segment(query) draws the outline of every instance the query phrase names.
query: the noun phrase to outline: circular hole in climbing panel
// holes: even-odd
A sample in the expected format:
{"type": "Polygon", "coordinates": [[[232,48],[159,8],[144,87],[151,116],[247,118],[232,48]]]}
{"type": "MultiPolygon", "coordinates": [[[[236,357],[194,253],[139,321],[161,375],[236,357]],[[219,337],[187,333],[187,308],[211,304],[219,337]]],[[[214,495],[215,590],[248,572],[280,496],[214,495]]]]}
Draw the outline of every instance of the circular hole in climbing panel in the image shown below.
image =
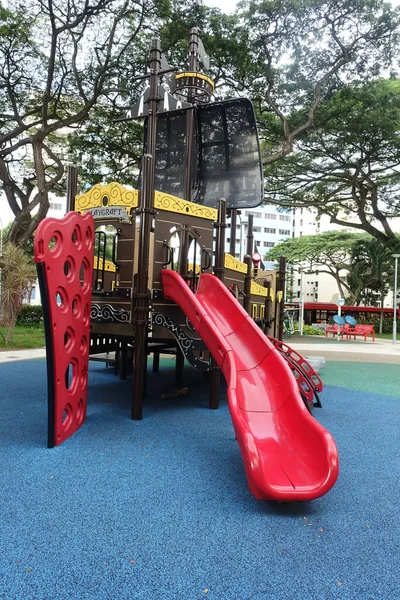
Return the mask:
{"type": "Polygon", "coordinates": [[[80,386],[82,390],[86,389],[88,380],[88,374],[87,367],[85,366],[83,366],[81,371],[80,380],[80,386]]]}
{"type": "Polygon", "coordinates": [[[75,295],[72,301],[71,308],[74,318],[79,319],[81,316],[81,298],[77,295],[75,295]]]}
{"type": "Polygon", "coordinates": [[[93,238],[94,236],[93,231],[91,227],[87,227],[85,233],[85,244],[88,250],[92,250],[91,249],[93,245],[93,238]]]}
{"type": "Polygon", "coordinates": [[[88,345],[86,336],[82,336],[80,342],[80,351],[83,356],[86,352],[88,348],[88,345]]]}
{"type": "Polygon", "coordinates": [[[65,313],[67,309],[68,297],[66,292],[63,287],[58,287],[55,294],[55,301],[57,306],[60,310],[61,312],[65,313]]]}
{"type": "Polygon", "coordinates": [[[55,257],[59,255],[61,253],[62,249],[62,242],[63,240],[61,232],[57,231],[52,234],[53,235],[48,244],[48,248],[50,251],[52,256],[55,257]]]}
{"type": "Polygon", "coordinates": [[[69,428],[72,423],[73,419],[73,412],[72,407],[69,403],[65,405],[64,410],[62,416],[62,426],[65,431],[69,428]]]}
{"type": "Polygon", "coordinates": [[[88,261],[85,257],[81,264],[79,277],[82,290],[83,293],[87,293],[89,290],[91,286],[90,275],[90,266],[88,261]]]}
{"type": "Polygon", "coordinates": [[[73,258],[69,256],[65,261],[64,264],[64,273],[67,279],[67,281],[71,282],[74,278],[75,274],[75,263],[73,258]]]}
{"type": "Polygon", "coordinates": [[[82,398],[80,398],[76,408],[76,419],[79,425],[80,424],[81,424],[84,418],[84,402],[82,398]]]}
{"type": "Polygon", "coordinates": [[[77,372],[78,370],[78,364],[76,359],[72,359],[68,365],[65,372],[65,386],[67,390],[71,393],[75,393],[78,383],[79,377],[77,372]]]}
{"type": "Polygon", "coordinates": [[[64,334],[64,348],[66,351],[70,351],[74,345],[75,337],[74,331],[69,327],[68,326],[64,334]]]}
{"type": "Polygon", "coordinates": [[[83,313],[83,322],[85,326],[88,326],[90,321],[90,313],[89,306],[86,302],[83,313]]]}
{"type": "Polygon", "coordinates": [[[81,230],[79,226],[75,226],[71,238],[72,243],[76,246],[78,250],[80,250],[82,246],[82,235],[81,230]]]}

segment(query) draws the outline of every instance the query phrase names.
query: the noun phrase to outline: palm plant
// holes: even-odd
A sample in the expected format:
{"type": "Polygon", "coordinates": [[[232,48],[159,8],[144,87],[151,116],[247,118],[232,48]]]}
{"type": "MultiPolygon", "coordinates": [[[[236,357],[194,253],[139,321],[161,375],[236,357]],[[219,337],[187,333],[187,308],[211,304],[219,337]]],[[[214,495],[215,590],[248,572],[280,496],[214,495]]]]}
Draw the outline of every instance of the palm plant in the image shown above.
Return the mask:
{"type": "Polygon", "coordinates": [[[5,338],[7,345],[11,340],[16,322],[23,305],[23,300],[27,290],[37,278],[36,269],[30,257],[19,247],[8,241],[4,246],[0,257],[1,279],[0,320],[1,325],[5,327],[6,331],[5,338]]]}

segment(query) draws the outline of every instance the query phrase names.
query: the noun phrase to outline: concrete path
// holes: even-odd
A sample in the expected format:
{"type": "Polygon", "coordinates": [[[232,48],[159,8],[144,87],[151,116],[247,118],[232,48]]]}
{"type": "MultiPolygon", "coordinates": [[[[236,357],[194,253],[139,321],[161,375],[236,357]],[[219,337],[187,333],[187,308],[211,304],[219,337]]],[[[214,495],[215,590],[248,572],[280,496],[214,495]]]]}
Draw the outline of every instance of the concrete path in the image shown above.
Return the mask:
{"type": "Polygon", "coordinates": [[[298,337],[284,340],[288,345],[301,354],[305,356],[320,356],[327,360],[355,362],[368,362],[383,363],[400,364],[400,342],[394,343],[389,340],[376,339],[375,342],[370,341],[346,340],[337,341],[336,339],[317,339],[306,336],[302,339],[298,337]]]}
{"type": "Polygon", "coordinates": [[[37,349],[17,350],[4,350],[0,351],[0,363],[10,362],[14,361],[34,359],[42,358],[46,356],[46,352],[45,348],[41,348],[37,349]]]}

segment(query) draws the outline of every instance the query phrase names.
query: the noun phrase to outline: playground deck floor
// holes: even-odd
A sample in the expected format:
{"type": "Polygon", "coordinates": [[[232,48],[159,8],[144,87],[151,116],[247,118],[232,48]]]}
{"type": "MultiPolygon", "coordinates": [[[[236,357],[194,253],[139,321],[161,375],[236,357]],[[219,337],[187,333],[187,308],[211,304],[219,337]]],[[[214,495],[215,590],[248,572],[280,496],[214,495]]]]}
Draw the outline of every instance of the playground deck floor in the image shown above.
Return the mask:
{"type": "MultiPolygon", "coordinates": [[[[357,362],[347,358],[354,350],[327,362],[320,374],[326,386],[321,396],[323,406],[314,415],[335,437],[340,453],[340,475],[336,486],[324,497],[307,503],[279,504],[254,500],[248,489],[222,386],[220,410],[208,411],[208,383],[191,369],[184,370],[188,396],[163,401],[160,394],[174,391],[173,360],[162,359],[160,373],[150,376],[143,421],[133,422],[129,417],[132,380],[120,381],[101,363],[90,363],[88,417],[82,429],[59,448],[47,449],[46,369],[44,359],[21,360],[12,353],[0,366],[0,408],[2,417],[0,478],[1,500],[0,566],[0,599],[9,600],[195,600],[203,598],[226,600],[386,600],[400,597],[398,570],[400,550],[399,502],[400,449],[399,438],[400,413],[399,366],[389,360],[368,362],[364,359],[375,354],[363,353],[357,362]]],[[[323,342],[314,345],[315,356],[338,351],[325,349],[323,342]]]]}

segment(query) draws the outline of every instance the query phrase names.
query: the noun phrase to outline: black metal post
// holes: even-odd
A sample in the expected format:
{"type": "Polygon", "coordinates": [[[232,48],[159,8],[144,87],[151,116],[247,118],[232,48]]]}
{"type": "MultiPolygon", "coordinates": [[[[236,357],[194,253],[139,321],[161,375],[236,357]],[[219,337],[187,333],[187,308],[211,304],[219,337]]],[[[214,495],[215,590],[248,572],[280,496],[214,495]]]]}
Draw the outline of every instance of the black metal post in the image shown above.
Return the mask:
{"type": "Polygon", "coordinates": [[[76,166],[69,165],[67,171],[67,204],[66,206],[67,212],[75,210],[75,198],[77,194],[77,182],[78,170],[76,166]]]}
{"type": "Polygon", "coordinates": [[[214,274],[223,282],[225,269],[224,268],[225,244],[225,230],[227,226],[226,223],[226,200],[221,198],[218,202],[218,220],[215,226],[217,230],[216,241],[214,274]]]}
{"type": "Polygon", "coordinates": [[[253,215],[249,213],[248,220],[247,241],[246,254],[244,258],[244,262],[247,266],[247,272],[244,279],[244,308],[249,315],[251,312],[251,287],[252,275],[251,271],[252,267],[252,258],[254,241],[253,228],[253,215]]]}
{"type": "MultiPolygon", "coordinates": [[[[217,229],[217,233],[215,258],[214,273],[216,277],[223,281],[225,269],[224,268],[225,242],[226,216],[226,199],[221,199],[218,203],[218,221],[216,225],[217,229]]],[[[217,365],[216,361],[212,358],[210,362],[209,402],[209,409],[218,409],[219,405],[220,387],[220,369],[217,365]]]]}
{"type": "MultiPolygon", "coordinates": [[[[194,109],[188,109],[186,112],[186,145],[185,168],[185,180],[184,184],[185,192],[185,199],[191,201],[192,199],[192,194],[193,148],[194,126],[194,109]]],[[[197,62],[199,39],[197,28],[192,28],[190,32],[189,41],[189,72],[197,72],[197,62]]],[[[195,93],[193,89],[189,87],[188,92],[187,101],[192,104],[195,104],[195,93]]]]}
{"type": "Polygon", "coordinates": [[[264,326],[263,330],[266,335],[270,335],[269,334],[271,319],[271,307],[272,303],[271,298],[271,282],[268,281],[264,283],[264,286],[267,290],[267,296],[265,300],[264,315],[264,326]]]}
{"type": "Polygon", "coordinates": [[[142,419],[142,415],[144,388],[144,381],[147,365],[147,346],[149,311],[148,276],[149,271],[150,237],[152,222],[153,210],[155,162],[157,118],[157,95],[159,78],[158,74],[161,66],[161,49],[159,39],[155,38],[151,42],[150,59],[150,87],[148,105],[147,154],[143,157],[142,168],[142,178],[140,198],[140,206],[136,213],[140,216],[139,237],[139,248],[137,286],[134,292],[133,302],[135,325],[134,372],[132,407],[132,419],[137,420],[142,419]]]}

